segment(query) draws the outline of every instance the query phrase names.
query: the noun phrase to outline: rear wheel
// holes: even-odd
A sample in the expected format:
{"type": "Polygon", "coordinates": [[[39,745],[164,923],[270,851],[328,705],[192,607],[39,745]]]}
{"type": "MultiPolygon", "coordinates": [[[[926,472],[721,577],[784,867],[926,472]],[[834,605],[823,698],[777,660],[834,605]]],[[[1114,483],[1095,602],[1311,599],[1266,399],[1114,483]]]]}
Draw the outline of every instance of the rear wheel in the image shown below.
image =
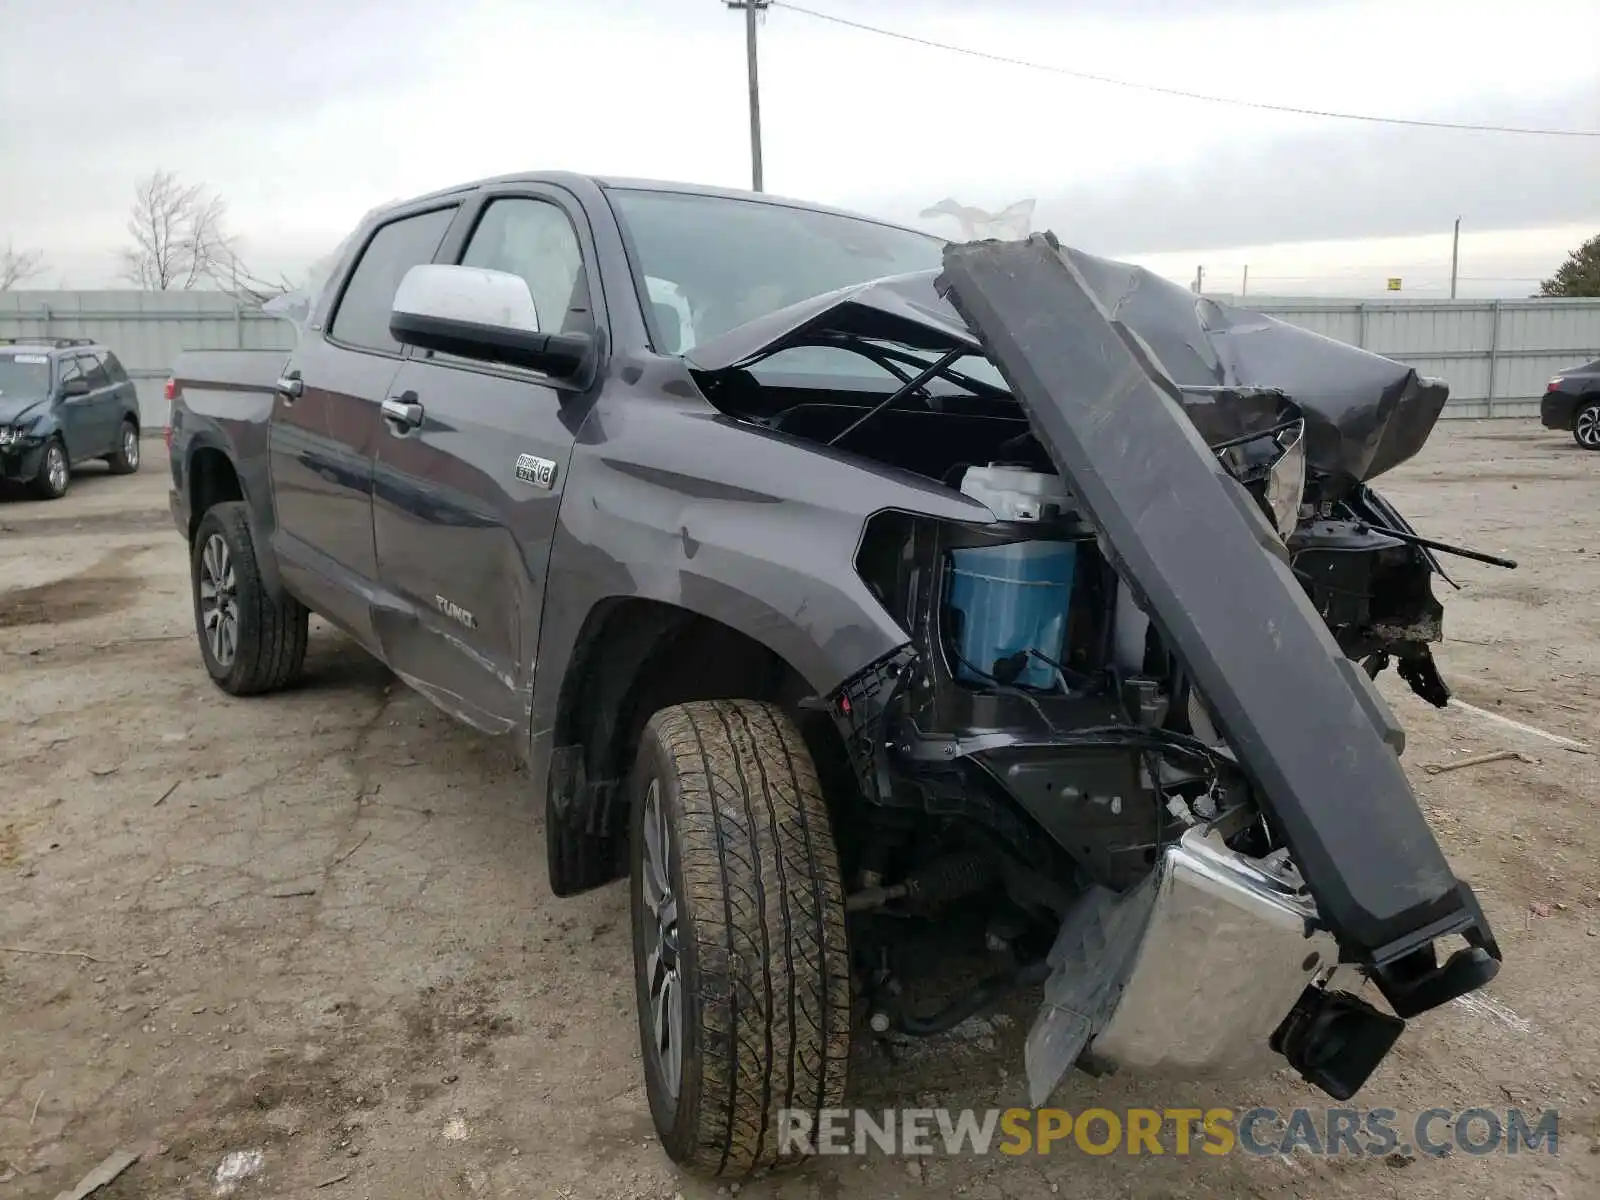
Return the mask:
{"type": "Polygon", "coordinates": [[[41,456],[38,473],[33,482],[32,489],[37,496],[44,499],[58,499],[65,495],[70,484],[71,472],[66,449],[60,438],[56,437],[47,443],[41,456]]]}
{"type": "Polygon", "coordinates": [[[1590,402],[1580,409],[1575,416],[1573,429],[1574,437],[1578,445],[1586,450],[1600,451],[1600,400],[1590,402]]]}
{"type": "Polygon", "coordinates": [[[140,447],[138,429],[131,420],[125,420],[121,427],[118,436],[117,450],[107,458],[112,474],[132,474],[140,468],[140,447]]]}
{"type": "Polygon", "coordinates": [[[831,829],[814,766],[797,728],[781,710],[763,703],[735,700],[682,704],[658,711],[645,726],[632,776],[631,877],[636,993],[647,1094],[657,1133],[672,1160],[705,1174],[739,1178],[798,1158],[784,1131],[814,1129],[818,1111],[842,1105],[849,1051],[850,986],[843,897],[831,829]]]}
{"type": "Polygon", "coordinates": [[[278,690],[296,679],[305,658],[308,632],[308,611],[292,597],[272,598],[261,578],[244,502],[226,502],[209,508],[200,521],[192,546],[192,585],[197,633],[207,671],[222,690],[236,696],[278,690]]]}

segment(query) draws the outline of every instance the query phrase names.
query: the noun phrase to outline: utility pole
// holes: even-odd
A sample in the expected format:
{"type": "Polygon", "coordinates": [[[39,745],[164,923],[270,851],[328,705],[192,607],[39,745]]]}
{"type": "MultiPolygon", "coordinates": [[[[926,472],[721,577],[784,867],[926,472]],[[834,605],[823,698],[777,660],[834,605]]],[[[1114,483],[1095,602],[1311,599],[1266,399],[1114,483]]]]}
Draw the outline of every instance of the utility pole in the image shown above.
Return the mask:
{"type": "Polygon", "coordinates": [[[1204,277],[1204,269],[1203,265],[1197,266],[1195,279],[1192,288],[1193,292],[1198,295],[1202,293],[1204,277]]]}
{"type": "Polygon", "coordinates": [[[771,0],[724,0],[726,7],[735,10],[743,10],[745,14],[751,154],[752,191],[763,191],[763,173],[759,97],[757,48],[757,15],[769,7],[771,0]]]}
{"type": "Polygon", "coordinates": [[[1459,216],[1455,219],[1452,250],[1452,261],[1450,283],[1450,299],[1455,299],[1457,295],[1457,275],[1459,256],[1459,243],[1461,220],[1459,216]]]}
{"type": "Polygon", "coordinates": [[[1249,267],[1246,263],[1243,268],[1243,272],[1241,290],[1241,297],[1247,296],[1248,292],[1248,281],[1249,267]]]}

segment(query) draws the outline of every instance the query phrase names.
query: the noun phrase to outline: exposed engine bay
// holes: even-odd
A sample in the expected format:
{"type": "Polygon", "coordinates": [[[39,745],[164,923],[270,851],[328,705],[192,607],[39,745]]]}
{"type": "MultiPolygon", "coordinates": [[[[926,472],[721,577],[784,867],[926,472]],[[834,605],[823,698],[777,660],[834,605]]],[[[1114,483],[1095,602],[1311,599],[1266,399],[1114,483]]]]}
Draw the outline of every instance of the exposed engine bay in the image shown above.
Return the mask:
{"type": "Polygon", "coordinates": [[[1035,239],[950,248],[943,275],[883,281],[810,301],[697,348],[689,357],[703,392],[728,416],[937,481],[976,502],[971,523],[894,510],[867,515],[855,571],[907,635],[902,648],[810,706],[836,735],[834,803],[859,986],[873,1031],[921,1037],[946,1030],[1021,987],[1045,985],[1026,1064],[1035,1103],[1043,1103],[1068,1068],[1206,1073],[1244,1070],[1277,1057],[1338,1099],[1355,1094],[1412,1017],[1492,979],[1501,956],[1471,890],[1449,872],[1397,764],[1404,733],[1368,680],[1390,664],[1431,705],[1450,699],[1430,650],[1442,637],[1441,552],[1502,561],[1422,538],[1368,482],[1421,449],[1448,392],[1397,363],[1191,294],[1152,275],[1035,239]],[[917,957],[936,958],[964,930],[1001,969],[933,1011],[910,1001],[917,957]],[[1389,1012],[1342,988],[1347,971],[1375,981],[1389,1012]],[[1434,941],[1448,936],[1466,943],[1441,963],[1434,941]]]}

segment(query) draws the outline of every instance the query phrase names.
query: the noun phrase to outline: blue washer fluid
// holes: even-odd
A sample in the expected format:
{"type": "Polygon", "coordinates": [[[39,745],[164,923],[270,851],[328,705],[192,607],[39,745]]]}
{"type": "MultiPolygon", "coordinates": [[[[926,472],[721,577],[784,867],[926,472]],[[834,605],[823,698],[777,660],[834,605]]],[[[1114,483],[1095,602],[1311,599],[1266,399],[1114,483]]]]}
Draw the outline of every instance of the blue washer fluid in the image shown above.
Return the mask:
{"type": "MultiPolygon", "coordinates": [[[[1062,661],[1076,562],[1076,544],[1069,541],[1031,540],[996,546],[950,550],[952,574],[948,597],[949,606],[962,614],[957,648],[964,662],[957,663],[957,677],[974,683],[992,682],[996,662],[1032,648],[1056,662],[1062,661]]],[[[1056,670],[1030,654],[1014,682],[1021,686],[1047,690],[1056,683],[1056,670]]]]}

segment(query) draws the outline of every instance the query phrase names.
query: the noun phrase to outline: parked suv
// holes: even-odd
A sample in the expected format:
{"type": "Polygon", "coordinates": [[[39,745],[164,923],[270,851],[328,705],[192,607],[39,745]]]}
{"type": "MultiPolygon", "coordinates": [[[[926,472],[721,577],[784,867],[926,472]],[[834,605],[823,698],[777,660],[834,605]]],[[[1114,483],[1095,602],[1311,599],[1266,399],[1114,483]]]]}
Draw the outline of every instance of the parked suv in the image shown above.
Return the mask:
{"type": "Polygon", "coordinates": [[[135,386],[113,352],[89,339],[27,337],[0,339],[0,479],[28,484],[37,495],[53,500],[67,493],[73,465],[92,459],[105,459],[115,474],[130,474],[140,467],[139,412],[135,386]]]}

